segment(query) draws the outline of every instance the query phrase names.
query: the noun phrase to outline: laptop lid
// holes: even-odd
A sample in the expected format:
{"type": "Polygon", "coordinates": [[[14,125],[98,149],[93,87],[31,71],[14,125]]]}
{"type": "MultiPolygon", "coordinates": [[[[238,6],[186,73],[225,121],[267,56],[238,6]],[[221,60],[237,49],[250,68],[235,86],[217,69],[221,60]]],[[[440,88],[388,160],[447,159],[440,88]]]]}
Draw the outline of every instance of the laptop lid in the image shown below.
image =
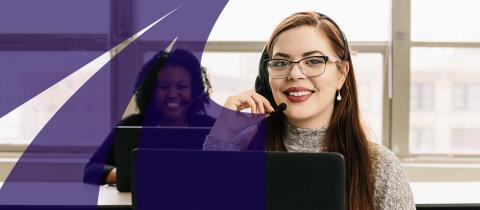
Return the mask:
{"type": "Polygon", "coordinates": [[[117,170],[117,180],[116,185],[118,190],[122,192],[128,192],[131,190],[130,175],[130,155],[132,150],[136,148],[153,148],[176,149],[192,149],[201,150],[206,136],[210,131],[211,127],[151,127],[129,126],[117,126],[115,132],[114,146],[115,152],[115,159],[117,170]]]}
{"type": "Polygon", "coordinates": [[[327,209],[332,210],[345,209],[345,166],[343,156],[337,153],[297,153],[275,152],[241,152],[207,151],[168,150],[148,149],[139,149],[134,151],[132,156],[133,176],[132,200],[134,209],[150,209],[154,204],[157,209],[261,209],[277,210],[288,209],[327,209]],[[153,164],[157,167],[152,168],[148,166],[153,164]]]}

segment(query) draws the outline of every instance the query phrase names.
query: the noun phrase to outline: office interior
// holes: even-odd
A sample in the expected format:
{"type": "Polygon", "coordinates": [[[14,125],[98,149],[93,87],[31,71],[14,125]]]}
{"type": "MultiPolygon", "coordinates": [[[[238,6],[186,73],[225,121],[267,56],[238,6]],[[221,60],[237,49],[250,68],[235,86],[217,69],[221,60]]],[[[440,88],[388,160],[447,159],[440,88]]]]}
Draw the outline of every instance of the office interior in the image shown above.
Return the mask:
{"type": "MultiPolygon", "coordinates": [[[[211,99],[221,106],[229,96],[252,88],[258,73],[258,63],[264,46],[276,24],[289,14],[300,11],[319,11],[333,18],[344,31],[348,39],[356,74],[361,114],[367,126],[369,139],[388,148],[398,157],[409,179],[417,209],[480,208],[480,68],[478,64],[480,53],[480,29],[475,26],[480,14],[476,11],[480,3],[474,0],[458,0],[454,5],[444,0],[398,0],[284,1],[249,1],[231,0],[226,5],[215,23],[204,47],[200,44],[196,53],[202,56],[201,63],[206,69],[212,86],[211,99]]],[[[146,1],[111,1],[92,1],[54,2],[69,9],[50,16],[63,16],[63,19],[47,17],[38,10],[39,21],[51,21],[53,25],[66,25],[60,30],[54,27],[33,27],[34,23],[22,22],[26,27],[8,25],[0,28],[0,74],[5,74],[12,65],[31,81],[45,77],[60,78],[62,64],[75,56],[90,60],[110,49],[127,34],[141,30],[137,23],[143,21],[140,14],[151,9],[146,1]],[[84,10],[102,18],[95,20],[99,27],[85,27],[67,24],[85,16],[84,10]],[[31,70],[33,66],[44,65],[46,69],[31,70]]],[[[0,182],[4,182],[25,150],[54,114],[69,98],[69,93],[82,85],[81,80],[61,80],[52,91],[38,92],[39,97],[30,100],[0,117],[0,182]]],[[[126,116],[137,112],[133,98],[126,107],[115,103],[124,92],[132,92],[132,88],[119,82],[122,75],[112,71],[94,94],[107,95],[95,105],[82,103],[75,112],[103,113],[107,109],[112,117],[101,122],[106,128],[116,125],[116,116],[126,116]]],[[[106,68],[119,68],[139,70],[163,46],[173,46],[171,40],[159,40],[155,37],[146,35],[137,39],[131,62],[116,66],[114,59],[106,68]]],[[[119,192],[112,186],[100,186],[98,205],[105,209],[131,208],[131,194],[119,192]]],[[[62,145],[54,151],[39,149],[35,161],[41,166],[41,152],[49,152],[81,163],[88,159],[81,150],[62,145]]],[[[0,77],[0,102],[9,99],[11,90],[20,89],[32,84],[14,82],[6,77],[0,77]]],[[[16,17],[13,13],[0,8],[0,19],[16,17]]],[[[187,43],[179,42],[174,46],[180,48],[184,45],[195,46],[196,40],[187,43]]],[[[19,2],[13,7],[20,10],[23,2],[19,2]]],[[[70,167],[62,163],[57,167],[70,167]]]]}

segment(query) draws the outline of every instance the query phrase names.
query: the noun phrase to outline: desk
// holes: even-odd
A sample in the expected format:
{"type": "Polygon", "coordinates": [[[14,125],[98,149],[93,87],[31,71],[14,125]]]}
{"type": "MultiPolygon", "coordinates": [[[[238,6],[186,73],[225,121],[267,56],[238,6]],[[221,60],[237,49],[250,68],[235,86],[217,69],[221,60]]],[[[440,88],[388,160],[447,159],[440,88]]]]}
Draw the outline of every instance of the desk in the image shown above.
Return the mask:
{"type": "MultiPolygon", "coordinates": [[[[98,199],[97,201],[98,209],[108,210],[119,209],[124,210],[131,209],[131,193],[118,192],[116,187],[108,186],[101,186],[99,187],[91,184],[62,182],[14,182],[9,184],[15,185],[15,189],[22,189],[22,191],[18,190],[12,193],[19,194],[5,200],[1,200],[0,209],[53,209],[57,210],[64,209],[91,209],[92,206],[86,205],[87,202],[76,198],[90,195],[98,189],[99,189],[98,199]],[[38,190],[43,192],[50,188],[61,189],[75,189],[78,191],[74,194],[78,197],[67,196],[60,199],[55,199],[52,203],[52,197],[39,195],[38,190]],[[37,192],[31,192],[27,189],[33,189],[37,192]],[[26,196],[29,199],[25,199],[26,196]]],[[[0,191],[4,183],[0,182],[0,191]]]]}
{"type": "MultiPolygon", "coordinates": [[[[480,209],[480,182],[411,182],[411,187],[417,207],[417,209],[445,209],[462,207],[461,209],[480,209]]],[[[99,192],[98,205],[100,209],[131,209],[131,194],[129,193],[118,192],[115,187],[109,186],[101,186],[99,192]]],[[[24,183],[27,184],[45,184],[43,183],[24,183]]],[[[4,183],[0,182],[0,186],[4,183]]]]}
{"type": "Polygon", "coordinates": [[[98,202],[97,202],[99,206],[126,206],[130,207],[132,203],[131,197],[131,193],[127,192],[121,192],[117,191],[116,187],[108,186],[104,185],[106,186],[101,186],[99,192],[99,197],[98,202]]]}
{"type": "Polygon", "coordinates": [[[480,182],[412,182],[410,184],[416,205],[418,209],[480,209],[480,182]]]}

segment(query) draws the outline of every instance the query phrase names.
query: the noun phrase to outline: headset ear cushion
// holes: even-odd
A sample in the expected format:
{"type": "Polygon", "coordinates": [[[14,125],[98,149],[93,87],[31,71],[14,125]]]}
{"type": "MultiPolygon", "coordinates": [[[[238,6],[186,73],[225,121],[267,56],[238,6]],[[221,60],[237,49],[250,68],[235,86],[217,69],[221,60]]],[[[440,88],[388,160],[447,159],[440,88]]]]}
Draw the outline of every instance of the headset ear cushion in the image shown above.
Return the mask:
{"type": "Polygon", "coordinates": [[[258,64],[258,75],[256,79],[255,80],[255,92],[256,90],[258,94],[265,95],[267,90],[265,86],[266,85],[265,83],[268,76],[266,71],[267,71],[264,60],[267,59],[268,59],[268,55],[267,50],[263,50],[262,55],[258,64]]]}
{"type": "Polygon", "coordinates": [[[262,82],[259,75],[258,77],[257,75],[255,82],[255,91],[260,94],[263,95],[262,92],[263,94],[264,90],[262,86],[262,82]]]}
{"type": "Polygon", "coordinates": [[[268,54],[266,50],[265,49],[262,53],[261,60],[260,58],[259,65],[259,70],[258,75],[255,82],[255,88],[256,92],[262,95],[265,95],[267,90],[266,84],[265,83],[268,77],[266,72],[267,70],[265,65],[264,60],[269,58],[268,54]]]}
{"type": "Polygon", "coordinates": [[[255,91],[269,100],[269,101],[272,105],[272,106],[276,107],[276,104],[273,98],[273,97],[268,80],[268,74],[264,60],[268,59],[270,57],[269,56],[266,50],[264,50],[261,57],[259,64],[259,72],[257,78],[256,76],[255,85],[255,91]]]}

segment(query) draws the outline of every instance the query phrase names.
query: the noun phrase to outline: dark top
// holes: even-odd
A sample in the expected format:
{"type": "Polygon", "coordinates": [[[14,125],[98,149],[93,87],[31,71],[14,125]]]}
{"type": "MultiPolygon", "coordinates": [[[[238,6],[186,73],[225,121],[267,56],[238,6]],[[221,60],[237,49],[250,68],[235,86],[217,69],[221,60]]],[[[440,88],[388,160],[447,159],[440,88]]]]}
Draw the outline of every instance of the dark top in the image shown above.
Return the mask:
{"type": "MultiPolygon", "coordinates": [[[[109,134],[107,138],[97,150],[85,167],[84,177],[84,181],[88,183],[97,184],[101,185],[106,184],[106,179],[110,171],[114,169],[116,165],[115,160],[115,150],[113,147],[113,140],[115,128],[109,134]],[[108,155],[105,160],[105,154],[108,153],[108,155]],[[100,173],[102,174],[101,177],[98,177],[100,173]]],[[[215,119],[207,115],[202,115],[198,114],[192,116],[187,119],[187,123],[189,127],[212,127],[215,122],[215,119]]],[[[132,114],[125,118],[120,121],[116,126],[157,126],[155,125],[146,125],[144,122],[144,116],[140,114],[132,114]]]]}

